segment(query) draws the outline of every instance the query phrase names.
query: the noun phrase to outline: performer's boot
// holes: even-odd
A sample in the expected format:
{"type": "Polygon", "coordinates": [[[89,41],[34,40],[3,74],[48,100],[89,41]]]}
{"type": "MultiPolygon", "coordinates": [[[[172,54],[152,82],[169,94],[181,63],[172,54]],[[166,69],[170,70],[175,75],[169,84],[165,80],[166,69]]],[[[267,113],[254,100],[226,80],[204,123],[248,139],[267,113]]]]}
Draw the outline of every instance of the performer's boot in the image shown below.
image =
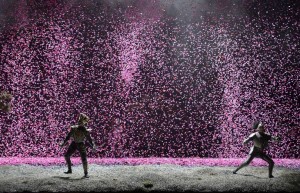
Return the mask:
{"type": "Polygon", "coordinates": [[[251,162],[247,161],[243,163],[237,168],[233,171],[233,174],[236,174],[238,170],[240,170],[242,168],[248,166],[246,165],[250,165],[248,164],[251,162]]]}
{"type": "Polygon", "coordinates": [[[245,164],[244,162],[242,165],[237,168],[233,171],[233,175],[234,174],[238,173],[236,172],[247,165],[245,164]]]}
{"type": "Polygon", "coordinates": [[[63,173],[67,174],[71,174],[72,172],[71,164],[72,166],[70,158],[71,157],[65,156],[65,159],[67,163],[68,169],[68,171],[63,173]]]}
{"type": "Polygon", "coordinates": [[[273,174],[272,176],[272,171],[274,166],[274,162],[271,162],[269,165],[269,178],[274,178],[273,174]]]}
{"type": "Polygon", "coordinates": [[[85,161],[83,162],[84,176],[85,178],[89,178],[88,171],[88,165],[87,161],[85,161]]]}
{"type": "Polygon", "coordinates": [[[233,171],[233,174],[236,174],[238,170],[242,169],[244,167],[248,166],[253,159],[255,157],[251,156],[248,156],[248,157],[237,169],[233,171]]]}
{"type": "Polygon", "coordinates": [[[237,171],[237,169],[233,171],[233,174],[237,174],[238,169],[237,171]]]}

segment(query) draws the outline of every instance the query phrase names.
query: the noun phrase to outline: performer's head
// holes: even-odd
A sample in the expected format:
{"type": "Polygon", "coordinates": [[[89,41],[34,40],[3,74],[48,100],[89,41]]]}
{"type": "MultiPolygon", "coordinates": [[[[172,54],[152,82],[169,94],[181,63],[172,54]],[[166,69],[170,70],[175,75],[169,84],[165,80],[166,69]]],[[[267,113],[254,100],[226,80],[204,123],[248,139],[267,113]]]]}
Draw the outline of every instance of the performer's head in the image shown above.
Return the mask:
{"type": "Polygon", "coordinates": [[[85,125],[89,122],[90,118],[85,114],[84,113],[80,113],[78,121],[79,126],[80,125],[85,125]]]}
{"type": "Polygon", "coordinates": [[[257,126],[256,130],[261,133],[264,133],[265,131],[265,130],[264,126],[262,122],[259,122],[257,125],[257,126]]]}

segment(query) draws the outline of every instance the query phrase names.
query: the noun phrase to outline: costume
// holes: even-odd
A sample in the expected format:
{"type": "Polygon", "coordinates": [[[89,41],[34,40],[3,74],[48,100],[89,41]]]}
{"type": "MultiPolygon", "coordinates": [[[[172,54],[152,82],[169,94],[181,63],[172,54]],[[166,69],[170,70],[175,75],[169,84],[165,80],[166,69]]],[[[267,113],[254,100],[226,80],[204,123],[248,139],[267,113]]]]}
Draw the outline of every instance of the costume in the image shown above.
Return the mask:
{"type": "Polygon", "coordinates": [[[84,122],[81,117],[78,125],[71,126],[71,131],[69,132],[61,146],[64,146],[72,136],[73,140],[64,156],[67,163],[68,169],[68,171],[64,173],[72,173],[71,162],[70,158],[73,153],[77,150],[81,153],[80,154],[83,166],[84,172],[84,177],[89,177],[88,174],[88,168],[87,157],[86,148],[84,142],[86,138],[94,149],[95,145],[90,135],[90,133],[86,126],[85,126],[84,122]]]}
{"type": "Polygon", "coordinates": [[[270,135],[266,134],[263,132],[254,132],[256,133],[252,133],[248,138],[244,140],[244,144],[248,143],[249,141],[253,141],[254,144],[253,145],[246,160],[234,171],[233,170],[234,175],[240,169],[250,164],[251,161],[256,157],[258,157],[262,159],[268,163],[269,165],[269,177],[272,178],[273,178],[272,171],[274,166],[274,162],[264,151],[268,144],[268,141],[272,139],[272,138],[270,135]]]}

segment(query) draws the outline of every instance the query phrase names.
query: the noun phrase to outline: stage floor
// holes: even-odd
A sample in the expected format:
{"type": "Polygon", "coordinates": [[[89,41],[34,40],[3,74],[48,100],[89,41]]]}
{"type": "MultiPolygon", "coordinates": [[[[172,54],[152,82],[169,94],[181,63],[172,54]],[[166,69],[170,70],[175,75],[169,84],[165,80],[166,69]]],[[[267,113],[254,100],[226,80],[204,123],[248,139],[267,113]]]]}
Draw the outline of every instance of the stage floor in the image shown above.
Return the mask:
{"type": "Polygon", "coordinates": [[[236,174],[231,173],[235,167],[231,166],[187,166],[172,164],[121,165],[123,164],[103,165],[93,163],[89,165],[89,170],[90,178],[83,179],[83,169],[81,164],[74,164],[72,174],[63,174],[67,167],[63,165],[30,165],[25,163],[17,165],[8,165],[4,164],[0,166],[0,192],[150,192],[210,192],[212,191],[225,192],[300,192],[300,168],[289,168],[275,165],[272,179],[268,178],[268,170],[267,166],[255,166],[251,165],[242,169],[236,174]]]}

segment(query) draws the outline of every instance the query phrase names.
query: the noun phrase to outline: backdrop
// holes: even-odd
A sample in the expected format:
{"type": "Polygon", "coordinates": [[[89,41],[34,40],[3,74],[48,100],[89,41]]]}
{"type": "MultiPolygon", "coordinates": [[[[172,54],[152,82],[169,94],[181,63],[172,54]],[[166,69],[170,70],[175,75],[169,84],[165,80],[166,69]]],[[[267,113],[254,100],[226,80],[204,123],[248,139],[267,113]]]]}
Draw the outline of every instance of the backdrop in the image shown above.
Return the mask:
{"type": "Polygon", "coordinates": [[[242,145],[243,140],[253,132],[252,123],[257,120],[262,120],[268,133],[282,138],[282,142],[270,144],[268,152],[273,158],[299,158],[300,114],[299,95],[300,62],[299,50],[300,34],[299,11],[300,7],[298,1],[251,1],[183,0],[46,0],[0,0],[0,89],[13,94],[12,109],[10,113],[0,112],[0,157],[16,156],[23,157],[61,157],[65,151],[59,150],[59,145],[77,119],[80,112],[86,113],[91,119],[89,126],[92,130],[91,134],[99,148],[96,152],[89,152],[89,157],[245,157],[251,147],[242,145]]]}

